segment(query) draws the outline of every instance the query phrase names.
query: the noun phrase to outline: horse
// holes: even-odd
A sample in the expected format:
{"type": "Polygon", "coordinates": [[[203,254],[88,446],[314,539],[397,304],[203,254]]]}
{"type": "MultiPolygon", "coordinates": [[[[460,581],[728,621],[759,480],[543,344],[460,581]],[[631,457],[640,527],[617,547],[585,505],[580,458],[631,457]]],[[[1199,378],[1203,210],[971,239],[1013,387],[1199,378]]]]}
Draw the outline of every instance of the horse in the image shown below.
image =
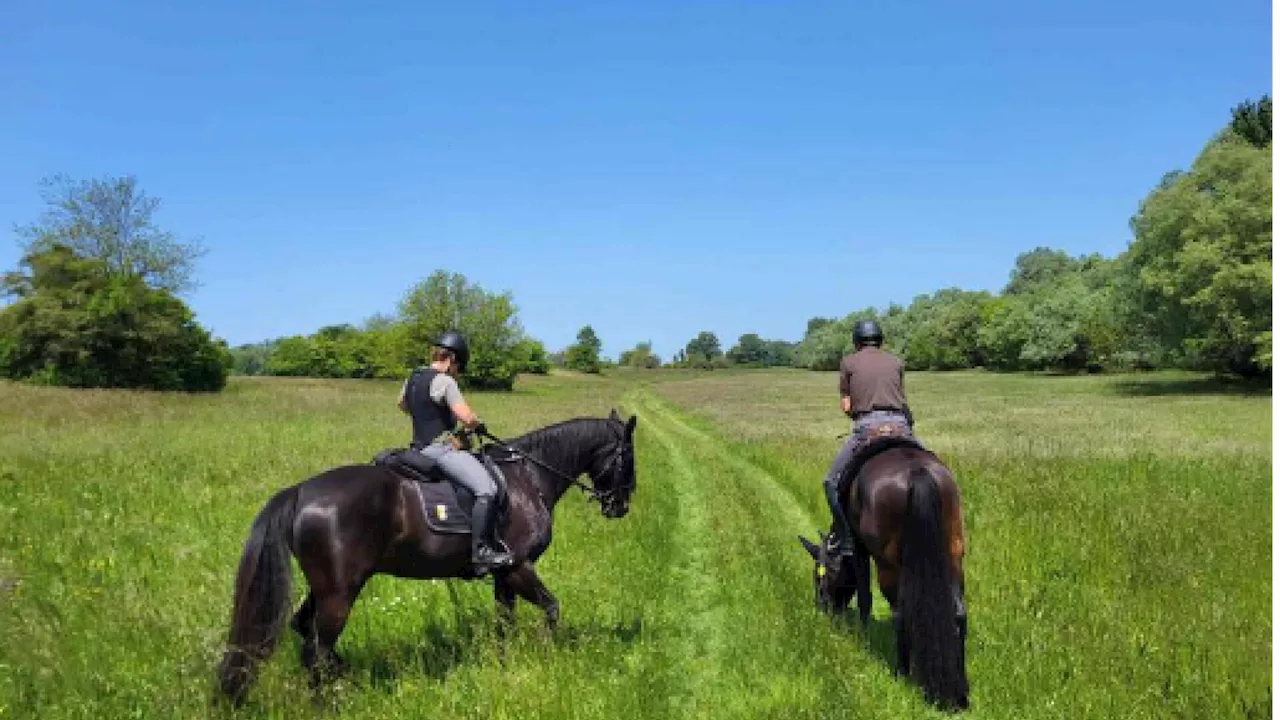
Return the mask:
{"type": "Polygon", "coordinates": [[[965,545],[960,491],[951,472],[938,457],[910,439],[874,440],[862,453],[865,463],[849,465],[852,481],[841,485],[840,502],[853,529],[855,552],[853,556],[837,554],[833,536],[821,535],[817,545],[801,536],[801,543],[816,562],[813,577],[816,605],[831,615],[842,615],[856,593],[860,624],[866,630],[871,613],[870,558],[875,558],[879,589],[892,608],[897,654],[896,673],[917,679],[927,700],[948,711],[968,708],[969,685],[965,669],[965,644],[967,637],[967,611],[965,606],[963,560],[965,545]]]}
{"type": "MultiPolygon", "coordinates": [[[[310,590],[289,624],[303,639],[301,658],[315,687],[345,664],[333,649],[363,586],[375,574],[422,579],[447,578],[475,579],[469,534],[434,532],[428,525],[423,482],[401,475],[383,464],[368,464],[335,467],[276,493],[257,514],[245,544],[236,577],[231,625],[218,673],[221,692],[236,705],[240,705],[255,677],[256,667],[272,653],[282,633],[291,602],[291,556],[297,559],[310,590]]],[[[497,532],[512,554],[514,564],[493,569],[495,602],[503,625],[514,624],[516,595],[543,608],[548,628],[555,630],[560,605],[535,572],[534,564],[551,544],[553,508],[570,486],[578,486],[598,501],[605,518],[624,518],[636,485],[633,437],[637,417],[623,422],[614,409],[607,419],[577,418],[538,429],[506,443],[485,445],[478,454],[504,466],[507,483],[506,524],[497,532]],[[576,478],[589,474],[590,487],[576,478]]]]}

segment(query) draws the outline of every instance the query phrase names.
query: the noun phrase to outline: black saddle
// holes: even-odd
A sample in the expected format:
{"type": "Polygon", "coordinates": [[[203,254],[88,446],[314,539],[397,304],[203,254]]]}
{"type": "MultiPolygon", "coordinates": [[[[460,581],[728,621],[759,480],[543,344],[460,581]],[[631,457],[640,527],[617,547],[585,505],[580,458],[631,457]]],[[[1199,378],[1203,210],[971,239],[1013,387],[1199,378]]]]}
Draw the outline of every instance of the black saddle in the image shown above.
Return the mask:
{"type": "MultiPolygon", "coordinates": [[[[390,448],[378,453],[371,461],[405,478],[419,482],[428,527],[435,532],[446,534],[471,534],[471,514],[475,498],[472,492],[464,486],[453,482],[443,470],[430,458],[411,448],[390,448]]],[[[508,502],[507,481],[497,463],[486,452],[471,452],[488,471],[497,486],[495,529],[499,535],[505,529],[508,517],[508,502]]]]}

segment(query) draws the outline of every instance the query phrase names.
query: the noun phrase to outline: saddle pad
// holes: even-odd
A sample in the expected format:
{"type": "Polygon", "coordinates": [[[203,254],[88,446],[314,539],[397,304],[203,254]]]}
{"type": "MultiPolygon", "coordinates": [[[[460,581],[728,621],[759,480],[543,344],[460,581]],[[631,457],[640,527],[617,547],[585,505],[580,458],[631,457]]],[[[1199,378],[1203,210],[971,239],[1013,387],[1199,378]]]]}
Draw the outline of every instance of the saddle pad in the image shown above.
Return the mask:
{"type": "Polygon", "coordinates": [[[464,490],[460,492],[453,483],[445,482],[421,483],[417,486],[422,496],[427,526],[434,532],[445,534],[471,534],[471,511],[474,504],[474,498],[471,493],[464,490]]]}
{"type": "MultiPolygon", "coordinates": [[[[423,497],[424,511],[428,527],[433,531],[444,534],[471,534],[470,518],[475,498],[469,490],[450,481],[436,463],[426,462],[424,456],[405,448],[391,448],[378,453],[372,463],[384,466],[407,479],[416,481],[423,497]],[[422,465],[426,465],[430,468],[424,474],[422,465]]],[[[500,530],[506,526],[508,510],[507,485],[505,475],[492,458],[480,456],[481,460],[491,474],[497,486],[497,513],[494,526],[500,530]]]]}

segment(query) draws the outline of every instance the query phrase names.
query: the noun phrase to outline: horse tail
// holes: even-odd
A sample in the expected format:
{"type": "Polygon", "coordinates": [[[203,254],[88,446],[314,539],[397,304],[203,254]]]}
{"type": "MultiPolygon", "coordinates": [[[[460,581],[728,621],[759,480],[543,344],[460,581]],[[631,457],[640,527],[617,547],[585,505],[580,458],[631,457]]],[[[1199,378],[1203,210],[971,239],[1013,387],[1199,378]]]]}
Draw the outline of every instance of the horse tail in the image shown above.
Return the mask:
{"type": "Polygon", "coordinates": [[[967,707],[968,685],[963,665],[963,639],[956,625],[956,609],[941,508],[941,499],[937,481],[926,466],[912,468],[908,485],[908,508],[902,539],[902,614],[910,642],[913,667],[926,696],[932,702],[954,708],[967,707]]]}
{"type": "Polygon", "coordinates": [[[257,663],[267,658],[274,649],[281,633],[289,608],[292,582],[290,556],[287,538],[296,514],[298,486],[285,489],[272,497],[256,517],[245,545],[237,574],[231,626],[228,638],[228,646],[219,668],[221,691],[236,704],[240,703],[253,680],[257,663]]]}

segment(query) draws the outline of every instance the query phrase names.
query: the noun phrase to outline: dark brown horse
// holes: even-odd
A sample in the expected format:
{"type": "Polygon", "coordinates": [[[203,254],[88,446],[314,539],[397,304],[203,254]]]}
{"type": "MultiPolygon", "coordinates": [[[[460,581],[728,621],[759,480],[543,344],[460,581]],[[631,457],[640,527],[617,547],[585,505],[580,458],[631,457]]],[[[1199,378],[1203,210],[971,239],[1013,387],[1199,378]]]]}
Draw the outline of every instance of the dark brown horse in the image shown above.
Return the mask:
{"type": "MultiPolygon", "coordinates": [[[[290,624],[303,638],[302,660],[317,685],[331,671],[342,667],[334,648],[361,589],[371,576],[380,573],[409,578],[473,578],[470,535],[434,533],[427,525],[420,481],[408,479],[379,464],[336,467],[277,493],[257,515],[244,548],[235,587],[233,617],[226,651],[219,670],[221,690],[236,704],[242,700],[260,663],[272,652],[283,629],[291,604],[291,555],[297,558],[310,590],[290,624]]],[[[508,519],[502,536],[516,563],[494,571],[494,592],[504,623],[513,622],[516,595],[541,607],[553,629],[559,614],[558,603],[532,567],[551,544],[553,509],[566,490],[583,474],[591,476],[591,491],[606,518],[625,517],[636,484],[633,445],[636,417],[624,422],[613,412],[608,419],[576,419],[544,428],[511,441],[507,446],[487,445],[482,451],[501,464],[508,483],[508,519]]]]}
{"type": "Polygon", "coordinates": [[[834,614],[843,613],[856,593],[860,622],[865,629],[871,615],[870,558],[875,558],[879,587],[892,609],[900,674],[916,678],[928,699],[946,709],[968,708],[968,682],[965,669],[965,646],[967,628],[962,561],[965,547],[960,491],[951,472],[934,454],[900,440],[885,441],[884,449],[867,460],[840,499],[855,536],[855,556],[839,556],[829,536],[817,544],[799,538],[816,563],[814,577],[816,600],[821,609],[834,614]]]}

